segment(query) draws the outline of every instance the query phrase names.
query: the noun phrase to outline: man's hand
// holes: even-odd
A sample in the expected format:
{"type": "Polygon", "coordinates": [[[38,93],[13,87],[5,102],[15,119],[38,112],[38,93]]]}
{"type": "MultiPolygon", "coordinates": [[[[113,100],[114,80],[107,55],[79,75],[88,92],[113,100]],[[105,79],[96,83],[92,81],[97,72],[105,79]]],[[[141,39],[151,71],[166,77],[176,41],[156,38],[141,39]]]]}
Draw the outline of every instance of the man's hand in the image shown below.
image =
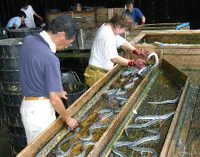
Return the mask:
{"type": "Polygon", "coordinates": [[[38,16],[38,19],[41,21],[43,21],[43,18],[40,16],[38,16]]]}
{"type": "Polygon", "coordinates": [[[142,49],[138,50],[136,49],[135,48],[132,52],[138,56],[141,57],[145,58],[143,57],[147,58],[147,57],[149,53],[149,51],[142,49]]]}
{"type": "Polygon", "coordinates": [[[78,124],[77,120],[70,117],[68,118],[67,118],[66,122],[69,127],[73,130],[78,126],[78,124]]]}
{"type": "Polygon", "coordinates": [[[134,66],[140,69],[144,67],[146,62],[145,60],[141,59],[132,59],[134,60],[129,60],[128,62],[128,66],[134,66]]]}
{"type": "Polygon", "coordinates": [[[67,95],[66,97],[67,93],[66,91],[60,91],[62,92],[57,92],[60,98],[68,99],[68,98],[67,95]]]}

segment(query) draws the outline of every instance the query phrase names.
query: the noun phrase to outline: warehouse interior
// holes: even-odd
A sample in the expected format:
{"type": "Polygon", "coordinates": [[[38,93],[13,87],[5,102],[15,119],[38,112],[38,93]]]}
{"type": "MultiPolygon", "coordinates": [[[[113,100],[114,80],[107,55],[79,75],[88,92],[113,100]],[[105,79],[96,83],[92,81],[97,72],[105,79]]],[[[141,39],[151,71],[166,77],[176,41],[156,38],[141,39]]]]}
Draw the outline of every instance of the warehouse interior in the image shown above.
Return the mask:
{"type": "MultiPolygon", "coordinates": [[[[117,65],[104,77],[94,86],[90,87],[85,84],[84,73],[87,66],[93,41],[96,33],[99,27],[117,12],[126,10],[126,6],[127,0],[76,0],[72,1],[60,0],[29,0],[29,4],[33,7],[34,11],[43,18],[42,22],[35,17],[34,18],[36,25],[35,29],[8,30],[5,28],[9,20],[17,15],[23,4],[24,0],[5,0],[0,2],[0,74],[0,157],[27,156],[30,152],[31,156],[59,156],[55,150],[62,150],[60,142],[55,142],[56,146],[52,143],[58,139],[63,142],[57,135],[66,136],[69,130],[56,112],[57,117],[56,122],[52,124],[48,130],[27,147],[26,136],[20,116],[20,108],[22,99],[20,83],[18,76],[18,55],[14,54],[16,61],[10,63],[6,62],[8,56],[3,53],[7,51],[13,57],[11,53],[15,51],[18,53],[21,45],[15,43],[21,43],[25,36],[40,32],[47,29],[53,18],[63,15],[70,15],[78,24],[81,31],[76,40],[66,49],[57,52],[56,55],[60,62],[60,66],[62,81],[64,88],[75,94],[68,100],[63,100],[65,107],[69,107],[69,112],[80,121],[82,127],[86,122],[91,123],[91,119],[95,117],[92,111],[96,111],[98,107],[88,105],[98,103],[101,105],[105,103],[110,107],[114,104],[124,107],[124,111],[114,110],[104,113],[105,119],[110,114],[116,114],[119,122],[115,119],[111,122],[110,129],[95,136],[98,140],[94,147],[88,146],[85,144],[88,149],[83,156],[119,156],[113,149],[113,143],[120,139],[126,139],[127,131],[126,125],[132,121],[131,117],[145,113],[153,112],[158,113],[160,110],[164,116],[169,116],[169,119],[164,123],[164,118],[158,122],[160,127],[164,133],[158,135],[164,139],[159,146],[149,143],[142,145],[145,149],[130,147],[124,151],[127,156],[154,156],[164,156],[167,154],[173,156],[200,156],[200,136],[199,132],[200,90],[200,61],[199,63],[200,55],[200,23],[197,16],[200,12],[199,6],[200,2],[196,0],[180,1],[182,0],[135,0],[134,7],[140,8],[146,19],[145,25],[137,25],[132,32],[127,32],[121,36],[139,49],[146,49],[150,52],[156,52],[160,58],[166,59],[167,61],[159,59],[161,66],[161,72],[148,71],[137,84],[138,87],[130,90],[126,99],[122,105],[117,104],[114,98],[110,100],[109,94],[104,91],[119,86],[119,78],[122,79],[123,74],[119,77],[118,75],[125,71],[123,67],[117,65]],[[162,110],[161,107],[155,107],[155,104],[150,107],[145,104],[151,101],[150,97],[157,99],[161,96],[170,99],[174,99],[173,103],[177,105],[162,110]],[[90,109],[91,112],[90,119],[84,123],[82,114],[88,115],[90,109]],[[75,11],[75,4],[80,2],[82,9],[81,11],[75,11]],[[7,40],[15,40],[11,46],[11,50],[7,49],[7,40]],[[8,64],[12,66],[16,66],[15,69],[9,69],[9,66],[5,68],[8,64]],[[163,110],[170,112],[170,115],[164,115],[163,110]],[[70,80],[75,86],[67,86],[70,80]],[[152,148],[156,147],[157,154],[152,148]],[[137,104],[145,106],[139,108],[137,104]],[[174,101],[177,96],[179,101],[174,101]],[[16,49],[12,49],[12,45],[16,47],[16,49]],[[146,149],[148,145],[151,149],[146,149]],[[131,155],[130,148],[133,150],[131,155]],[[122,131],[125,127],[125,133],[122,131]],[[38,148],[34,146],[38,144],[38,148]]],[[[131,59],[136,56],[128,54],[125,50],[120,48],[118,52],[121,56],[131,59]]],[[[156,124],[152,130],[145,130],[147,134],[154,134],[153,140],[157,140],[158,134],[154,129],[158,126],[156,124]]],[[[72,150],[71,156],[79,156],[75,152],[80,152],[77,147],[77,150],[72,150]]],[[[61,156],[68,156],[64,147],[65,151],[60,151],[61,156]]],[[[99,121],[94,124],[96,128],[99,121]]],[[[67,143],[74,146],[74,143],[67,143]]],[[[79,140],[84,138],[79,136],[79,140]]]]}

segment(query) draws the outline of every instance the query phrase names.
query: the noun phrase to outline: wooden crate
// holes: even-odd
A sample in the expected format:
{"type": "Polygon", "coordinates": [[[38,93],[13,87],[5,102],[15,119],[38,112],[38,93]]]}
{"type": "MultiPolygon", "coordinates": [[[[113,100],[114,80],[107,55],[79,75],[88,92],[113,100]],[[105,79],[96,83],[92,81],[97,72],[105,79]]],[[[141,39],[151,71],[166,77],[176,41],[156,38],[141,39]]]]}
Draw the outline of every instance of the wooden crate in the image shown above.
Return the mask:
{"type": "Polygon", "coordinates": [[[47,24],[49,25],[51,22],[53,18],[63,15],[68,15],[72,17],[73,17],[74,21],[76,21],[81,29],[89,28],[93,28],[96,27],[95,18],[95,11],[93,10],[91,11],[76,11],[60,12],[53,12],[47,13],[47,24]]]}
{"type": "Polygon", "coordinates": [[[150,30],[159,30],[157,31],[162,30],[189,30],[190,28],[190,23],[188,22],[186,23],[161,23],[147,24],[135,26],[134,30],[130,32],[126,32],[126,38],[129,42],[130,41],[135,37],[141,32],[147,30],[145,31],[150,30]]]}
{"type": "Polygon", "coordinates": [[[91,48],[96,32],[98,29],[103,23],[108,21],[114,14],[123,10],[125,9],[123,8],[107,8],[103,9],[99,9],[86,11],[78,11],[60,12],[47,12],[46,17],[47,15],[47,24],[49,25],[53,18],[63,15],[68,15],[72,17],[78,24],[80,28],[80,33],[78,34],[78,38],[73,42],[71,47],[67,48],[69,49],[78,50],[92,49],[91,48]]]}
{"type": "Polygon", "coordinates": [[[47,12],[46,15],[46,22],[48,26],[49,26],[49,25],[53,19],[59,16],[63,15],[67,15],[72,16],[72,12],[47,12]]]}
{"type": "Polygon", "coordinates": [[[96,19],[97,27],[101,26],[104,22],[108,22],[113,16],[115,14],[125,10],[125,8],[105,8],[103,9],[96,9],[96,19]]]}
{"type": "Polygon", "coordinates": [[[195,71],[198,73],[200,69],[200,61],[199,63],[200,57],[200,32],[196,30],[181,30],[177,31],[173,30],[167,30],[165,31],[145,31],[141,32],[138,36],[131,41],[129,41],[133,44],[135,44],[141,48],[146,48],[154,46],[154,48],[161,52],[164,58],[173,64],[178,68],[186,73],[195,72],[195,71]]]}
{"type": "Polygon", "coordinates": [[[77,21],[81,29],[88,29],[98,27],[103,23],[106,22],[116,13],[124,10],[124,8],[105,8],[103,9],[97,9],[86,11],[77,11],[59,12],[47,12],[46,15],[47,24],[49,25],[49,24],[52,20],[52,19],[61,15],[69,15],[73,17],[75,21],[77,21]]]}

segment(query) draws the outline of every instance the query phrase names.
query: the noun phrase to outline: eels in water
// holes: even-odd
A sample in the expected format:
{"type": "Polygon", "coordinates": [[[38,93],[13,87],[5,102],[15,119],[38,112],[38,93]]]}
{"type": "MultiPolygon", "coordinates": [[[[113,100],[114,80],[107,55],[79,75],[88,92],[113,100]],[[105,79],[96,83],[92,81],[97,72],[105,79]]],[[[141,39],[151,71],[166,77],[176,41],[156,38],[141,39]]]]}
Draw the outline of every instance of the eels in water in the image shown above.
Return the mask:
{"type": "Polygon", "coordinates": [[[159,131],[157,130],[148,129],[145,131],[152,133],[156,135],[147,136],[135,141],[120,141],[115,144],[112,149],[112,151],[115,155],[116,154],[121,157],[127,157],[126,154],[121,151],[117,149],[117,147],[126,146],[136,151],[140,151],[141,153],[141,155],[145,152],[153,154],[156,156],[157,156],[157,154],[155,150],[150,148],[145,148],[137,147],[137,146],[142,144],[145,143],[152,141],[158,140],[160,137],[159,131]]]}
{"type": "Polygon", "coordinates": [[[144,128],[152,125],[156,123],[164,120],[168,118],[174,114],[176,112],[170,112],[172,113],[168,113],[166,114],[161,116],[155,115],[155,117],[154,119],[152,115],[151,117],[147,115],[145,116],[140,117],[142,116],[140,116],[137,120],[137,116],[136,118],[136,122],[137,121],[141,119],[145,119],[146,118],[147,120],[151,120],[147,122],[142,124],[131,124],[125,127],[125,132],[128,137],[128,129],[133,128],[144,128]]]}
{"type": "MultiPolygon", "coordinates": [[[[61,150],[61,146],[65,143],[73,138],[74,138],[74,137],[78,132],[80,128],[81,127],[77,127],[75,130],[75,133],[71,136],[69,136],[69,137],[62,140],[58,145],[57,151],[56,152],[56,156],[60,157],[65,156],[67,156],[70,152],[71,150],[74,146],[75,145],[79,142],[75,142],[68,148],[69,149],[65,151],[61,150]]],[[[68,132],[67,130],[68,134],[70,130],[68,126],[68,132]]]]}
{"type": "Polygon", "coordinates": [[[83,151],[79,154],[72,157],[84,157],[86,152],[85,146],[86,147],[88,145],[95,145],[96,143],[97,142],[86,141],[88,142],[84,142],[82,145],[82,149],[83,151]]]}
{"type": "Polygon", "coordinates": [[[114,114],[114,110],[112,109],[103,109],[97,112],[100,114],[100,115],[104,113],[108,113],[104,115],[100,117],[100,118],[96,123],[91,126],[90,126],[88,130],[89,130],[89,136],[84,138],[83,137],[79,137],[80,140],[85,141],[89,141],[91,140],[93,135],[92,136],[92,132],[94,129],[105,128],[109,126],[109,123],[107,123],[103,125],[99,125],[101,121],[102,121],[107,118],[113,115],[114,114]]]}
{"type": "Polygon", "coordinates": [[[176,98],[171,100],[169,100],[158,102],[146,102],[149,104],[161,105],[168,104],[174,104],[178,102],[179,101],[179,97],[176,98]]]}
{"type": "Polygon", "coordinates": [[[172,111],[174,112],[167,113],[163,115],[151,115],[139,116],[135,118],[135,122],[139,121],[140,120],[152,120],[159,119],[163,120],[166,119],[174,114],[176,112],[172,111]]]}

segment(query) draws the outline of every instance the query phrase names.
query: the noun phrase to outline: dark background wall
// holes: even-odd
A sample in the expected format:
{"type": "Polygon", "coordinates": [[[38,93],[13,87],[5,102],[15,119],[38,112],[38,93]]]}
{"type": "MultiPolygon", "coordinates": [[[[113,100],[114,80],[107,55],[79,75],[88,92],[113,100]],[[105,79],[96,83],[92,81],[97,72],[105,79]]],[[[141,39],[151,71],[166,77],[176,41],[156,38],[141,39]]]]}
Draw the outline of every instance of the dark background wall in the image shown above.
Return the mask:
{"type": "MultiPolygon", "coordinates": [[[[200,15],[200,11],[199,7],[200,1],[198,0],[142,0],[135,0],[135,6],[141,9],[147,20],[146,21],[147,24],[154,23],[162,23],[185,22],[190,22],[191,29],[200,29],[200,23],[198,17],[200,15]]],[[[44,18],[45,18],[45,9],[53,9],[57,8],[61,11],[68,11],[71,5],[72,7],[76,1],[68,0],[28,0],[33,7],[36,12],[44,18]]],[[[6,26],[7,22],[11,17],[16,16],[22,5],[23,0],[0,0],[0,26],[6,26]]],[[[83,6],[94,7],[104,7],[108,8],[123,7],[127,0],[79,0],[83,6]]]]}

